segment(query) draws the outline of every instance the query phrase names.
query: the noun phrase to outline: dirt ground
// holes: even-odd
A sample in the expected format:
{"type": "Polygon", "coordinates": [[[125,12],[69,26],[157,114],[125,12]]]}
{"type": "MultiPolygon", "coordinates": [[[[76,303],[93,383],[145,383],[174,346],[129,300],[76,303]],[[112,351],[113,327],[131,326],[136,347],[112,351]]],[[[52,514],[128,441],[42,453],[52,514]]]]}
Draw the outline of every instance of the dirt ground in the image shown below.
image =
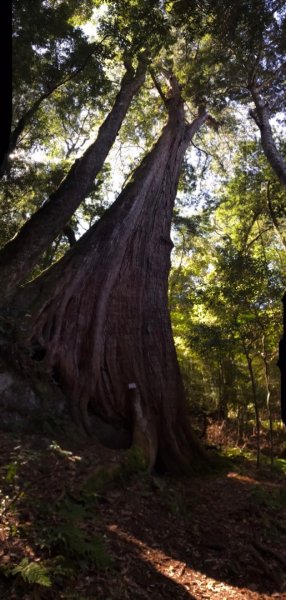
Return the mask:
{"type": "Polygon", "coordinates": [[[0,529],[0,598],[4,600],[59,600],[204,599],[286,599],[286,487],[284,474],[267,466],[257,470],[253,461],[238,457],[228,462],[222,470],[178,480],[168,476],[154,477],[138,471],[135,457],[105,449],[94,443],[69,443],[60,438],[55,440],[48,436],[1,433],[2,522],[0,529]],[[50,587],[18,572],[17,567],[25,557],[28,564],[45,565],[50,575],[50,587]],[[95,537],[102,541],[96,555],[86,542],[95,537]]]}

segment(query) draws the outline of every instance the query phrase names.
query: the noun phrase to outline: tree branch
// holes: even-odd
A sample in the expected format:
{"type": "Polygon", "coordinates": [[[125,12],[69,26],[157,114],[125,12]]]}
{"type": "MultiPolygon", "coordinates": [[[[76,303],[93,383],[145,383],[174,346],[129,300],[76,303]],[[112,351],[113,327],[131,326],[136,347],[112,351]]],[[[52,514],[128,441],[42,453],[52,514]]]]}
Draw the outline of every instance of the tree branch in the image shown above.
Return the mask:
{"type": "Polygon", "coordinates": [[[166,101],[167,100],[165,95],[159,82],[156,77],[153,69],[150,69],[150,74],[153,82],[159,94],[162,99],[165,106],[167,106],[166,101]]]}
{"type": "Polygon", "coordinates": [[[42,205],[22,227],[16,236],[3,247],[0,252],[0,281],[5,281],[5,292],[1,297],[1,303],[5,303],[14,293],[18,285],[32,269],[44,251],[63,229],[80,204],[90,192],[94,184],[94,180],[103,165],[107,155],[115,140],[132,100],[145,80],[144,59],[139,61],[136,73],[132,79],[127,71],[122,78],[120,89],[111,110],[100,127],[96,138],[86,150],[80,158],[75,161],[56,191],[51,194],[47,202],[42,205]]]}
{"type": "MultiPolygon", "coordinates": [[[[40,96],[20,118],[10,136],[9,149],[5,158],[0,167],[0,178],[2,178],[7,168],[10,154],[15,150],[19,137],[23,132],[27,124],[35,114],[44,100],[48,99],[55,91],[76,77],[79,73],[83,71],[88,62],[95,52],[99,44],[96,43],[93,49],[86,57],[83,63],[72,73],[59,82],[54,85],[48,90],[42,94],[40,96]]],[[[102,43],[107,36],[105,36],[100,43],[102,43]]]]}
{"type": "Polygon", "coordinates": [[[280,65],[271,75],[271,76],[264,80],[260,85],[256,85],[256,89],[260,91],[264,90],[269,84],[271,82],[279,75],[284,73],[284,70],[286,73],[286,61],[280,65]]]}
{"type": "Polygon", "coordinates": [[[286,164],[276,146],[273,136],[270,120],[268,105],[259,94],[258,90],[254,86],[250,86],[249,90],[252,96],[255,106],[255,111],[251,110],[249,115],[252,117],[259,128],[261,133],[261,142],[264,153],[273,170],[282,184],[286,187],[286,164]]]}
{"type": "Polygon", "coordinates": [[[271,183],[268,179],[267,184],[267,203],[271,219],[275,230],[281,242],[286,249],[286,238],[282,235],[280,231],[280,227],[274,210],[271,198],[270,187],[271,187],[271,183]]]}

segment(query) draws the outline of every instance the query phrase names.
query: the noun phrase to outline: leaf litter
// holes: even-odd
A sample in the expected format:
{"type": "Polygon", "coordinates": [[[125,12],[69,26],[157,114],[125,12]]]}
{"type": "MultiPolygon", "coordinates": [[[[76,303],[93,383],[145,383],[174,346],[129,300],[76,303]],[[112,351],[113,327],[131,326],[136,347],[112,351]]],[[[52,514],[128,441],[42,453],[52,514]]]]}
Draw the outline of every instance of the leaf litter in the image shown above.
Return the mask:
{"type": "Polygon", "coordinates": [[[56,441],[36,435],[16,436],[7,432],[1,434],[1,501],[2,517],[0,529],[0,597],[6,600],[74,600],[176,599],[215,600],[233,599],[260,600],[274,598],[286,600],[286,497],[285,476],[280,472],[264,468],[259,471],[247,460],[232,464],[230,469],[207,475],[197,475],[190,478],[154,477],[126,468],[126,451],[115,452],[85,440],[69,442],[63,438],[56,441]],[[39,573],[39,580],[27,581],[21,574],[21,563],[28,572],[39,573]],[[51,587],[43,585],[48,577],[51,581],[51,587]]]}

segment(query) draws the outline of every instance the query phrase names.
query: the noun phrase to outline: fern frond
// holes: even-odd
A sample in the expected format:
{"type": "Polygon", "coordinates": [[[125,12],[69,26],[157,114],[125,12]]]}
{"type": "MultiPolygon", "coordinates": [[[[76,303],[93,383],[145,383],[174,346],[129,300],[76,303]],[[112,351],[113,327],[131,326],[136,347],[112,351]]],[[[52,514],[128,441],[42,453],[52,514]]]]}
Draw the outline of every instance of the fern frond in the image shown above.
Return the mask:
{"type": "Polygon", "coordinates": [[[37,584],[46,587],[51,587],[52,583],[48,570],[46,566],[38,562],[30,562],[26,557],[10,572],[14,575],[18,574],[22,577],[24,581],[30,584],[37,584]]]}

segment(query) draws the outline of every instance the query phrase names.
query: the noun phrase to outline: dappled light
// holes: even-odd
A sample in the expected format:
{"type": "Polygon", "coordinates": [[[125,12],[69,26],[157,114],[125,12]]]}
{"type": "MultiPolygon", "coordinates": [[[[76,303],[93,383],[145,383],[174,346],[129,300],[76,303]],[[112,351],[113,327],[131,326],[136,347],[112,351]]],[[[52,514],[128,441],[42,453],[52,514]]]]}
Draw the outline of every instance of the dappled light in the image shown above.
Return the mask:
{"type": "Polygon", "coordinates": [[[269,467],[260,472],[243,457],[239,463],[222,464],[218,472],[181,479],[148,475],[143,471],[138,475],[139,464],[128,451],[118,453],[98,445],[59,437],[26,436],[12,440],[8,434],[2,434],[3,450],[1,458],[1,471],[3,475],[2,498],[1,554],[0,559],[2,577],[0,587],[3,597],[9,592],[13,600],[26,586],[41,590],[41,597],[50,599],[48,581],[60,598],[72,598],[72,591],[66,596],[63,590],[72,577],[72,585],[88,598],[93,596],[95,589],[97,599],[116,598],[146,598],[151,595],[164,598],[246,598],[253,600],[260,598],[284,597],[286,555],[285,550],[285,536],[286,494],[285,477],[281,471],[271,472],[269,467]]]}

